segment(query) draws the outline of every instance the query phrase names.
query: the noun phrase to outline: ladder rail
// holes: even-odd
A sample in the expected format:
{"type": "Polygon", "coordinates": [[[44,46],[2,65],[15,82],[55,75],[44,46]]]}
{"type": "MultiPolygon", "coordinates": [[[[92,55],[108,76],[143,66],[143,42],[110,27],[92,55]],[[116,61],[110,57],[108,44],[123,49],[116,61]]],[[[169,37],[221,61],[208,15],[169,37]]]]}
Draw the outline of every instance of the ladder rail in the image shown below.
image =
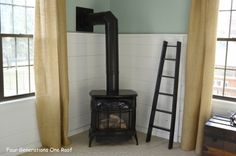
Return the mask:
{"type": "Polygon", "coordinates": [[[173,95],[174,94],[172,102],[172,113],[170,129],[169,142],[168,148],[171,149],[172,149],[173,145],[174,135],[175,126],[176,112],[177,105],[178,91],[179,75],[180,60],[181,50],[181,42],[177,42],[176,57],[175,68],[175,72],[174,87],[174,91],[173,95]]]}

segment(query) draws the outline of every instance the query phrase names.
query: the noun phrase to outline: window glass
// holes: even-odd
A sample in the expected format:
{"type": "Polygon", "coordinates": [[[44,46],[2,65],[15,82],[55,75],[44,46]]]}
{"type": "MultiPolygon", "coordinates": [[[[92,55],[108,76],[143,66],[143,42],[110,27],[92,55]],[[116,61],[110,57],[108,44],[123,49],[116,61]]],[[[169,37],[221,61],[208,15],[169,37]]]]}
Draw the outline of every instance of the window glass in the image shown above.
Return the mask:
{"type": "Polygon", "coordinates": [[[236,11],[232,11],[231,27],[230,36],[230,37],[235,38],[236,38],[236,11]]]}
{"type": "Polygon", "coordinates": [[[236,10],[236,0],[233,0],[233,4],[232,9],[235,10],[236,10]]]}
{"type": "Polygon", "coordinates": [[[15,38],[11,37],[5,37],[3,38],[2,39],[2,51],[3,63],[3,67],[7,68],[11,68],[12,66],[16,66],[16,60],[15,45],[15,38]]]}
{"type": "Polygon", "coordinates": [[[227,68],[236,69],[236,60],[235,62],[236,58],[236,50],[235,52],[236,48],[236,42],[229,42],[228,45],[227,61],[227,68]]]}
{"type": "MultiPolygon", "coordinates": [[[[13,0],[13,4],[18,5],[23,5],[24,7],[25,3],[25,0],[13,0]]],[[[31,0],[33,1],[35,0],[31,0]]]]}
{"type": "Polygon", "coordinates": [[[26,32],[26,16],[24,16],[25,14],[25,7],[21,7],[15,6],[13,7],[14,11],[14,33],[19,34],[25,34],[26,32]]]}
{"type": "Polygon", "coordinates": [[[31,7],[35,6],[35,0],[26,0],[26,6],[31,6],[31,7]]]}
{"type": "Polygon", "coordinates": [[[17,66],[20,66],[29,65],[28,52],[28,38],[17,38],[16,41],[17,46],[16,46],[17,48],[17,52],[16,50],[17,56],[17,66]]]}
{"type": "Polygon", "coordinates": [[[225,90],[224,95],[227,96],[232,97],[236,97],[236,69],[234,70],[226,70],[226,73],[225,82],[228,82],[227,87],[225,87],[225,90]]]}
{"type": "Polygon", "coordinates": [[[230,10],[231,8],[231,0],[220,0],[219,6],[219,10],[230,10]]]}
{"type": "Polygon", "coordinates": [[[8,4],[12,4],[12,0],[0,0],[0,3],[8,4]]]}
{"type": "Polygon", "coordinates": [[[9,5],[0,5],[1,13],[1,33],[13,33],[13,14],[12,7],[9,5]]]}
{"type": "Polygon", "coordinates": [[[16,83],[16,67],[12,67],[8,68],[3,68],[3,72],[4,78],[3,77],[4,83],[4,96],[7,97],[16,95],[17,94],[16,90],[17,92],[16,83]]]}
{"type": "Polygon", "coordinates": [[[18,89],[18,94],[24,94],[29,93],[29,67],[27,66],[23,67],[18,67],[17,69],[17,73],[18,89]]]}
{"type": "Polygon", "coordinates": [[[222,96],[223,94],[223,86],[224,74],[224,70],[220,69],[215,69],[214,76],[214,80],[213,93],[214,95],[218,95],[222,96]]]}
{"type": "Polygon", "coordinates": [[[231,77],[236,78],[236,70],[230,70],[232,69],[228,70],[230,69],[226,70],[226,75],[227,77],[231,77]]]}
{"type": "Polygon", "coordinates": [[[30,57],[29,55],[30,61],[30,65],[33,65],[34,63],[34,57],[33,44],[33,39],[31,39],[33,38],[29,39],[29,53],[30,57]]]}
{"type": "Polygon", "coordinates": [[[218,18],[218,22],[217,35],[219,37],[229,37],[229,32],[230,16],[230,12],[228,11],[221,11],[223,12],[219,12],[218,18]]]}
{"type": "Polygon", "coordinates": [[[34,15],[34,9],[32,8],[27,8],[26,11],[27,17],[26,15],[27,19],[27,24],[26,22],[27,26],[27,34],[33,34],[34,26],[34,16],[31,15],[34,15]]]}
{"type": "Polygon", "coordinates": [[[32,66],[30,66],[30,91],[31,93],[35,92],[35,82],[34,79],[35,81],[34,74],[34,67],[32,66]]]}
{"type": "Polygon", "coordinates": [[[215,63],[216,67],[221,68],[223,68],[225,66],[226,50],[226,42],[224,41],[218,41],[216,46],[216,50],[215,63]]]}

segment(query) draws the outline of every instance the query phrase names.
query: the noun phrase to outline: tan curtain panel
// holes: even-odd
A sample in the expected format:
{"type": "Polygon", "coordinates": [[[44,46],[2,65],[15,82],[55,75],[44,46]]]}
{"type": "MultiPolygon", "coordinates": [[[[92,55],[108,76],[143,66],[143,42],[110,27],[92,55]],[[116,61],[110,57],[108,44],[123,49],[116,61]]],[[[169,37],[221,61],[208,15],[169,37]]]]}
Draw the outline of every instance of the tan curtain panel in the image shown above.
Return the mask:
{"type": "Polygon", "coordinates": [[[67,51],[66,21],[65,0],[36,0],[35,9],[35,27],[34,42],[35,64],[36,97],[37,114],[38,124],[40,134],[41,142],[44,147],[50,147],[59,148],[64,145],[67,145],[69,142],[67,135],[68,131],[68,102],[69,100],[68,85],[67,51]]]}
{"type": "Polygon", "coordinates": [[[182,149],[187,150],[196,150],[196,153],[201,153],[202,146],[203,140],[204,124],[211,114],[211,107],[212,91],[214,71],[215,52],[216,38],[217,19],[218,11],[218,0],[192,0],[190,17],[188,37],[188,42],[186,64],[185,101],[183,122],[182,137],[181,145],[182,149]]]}

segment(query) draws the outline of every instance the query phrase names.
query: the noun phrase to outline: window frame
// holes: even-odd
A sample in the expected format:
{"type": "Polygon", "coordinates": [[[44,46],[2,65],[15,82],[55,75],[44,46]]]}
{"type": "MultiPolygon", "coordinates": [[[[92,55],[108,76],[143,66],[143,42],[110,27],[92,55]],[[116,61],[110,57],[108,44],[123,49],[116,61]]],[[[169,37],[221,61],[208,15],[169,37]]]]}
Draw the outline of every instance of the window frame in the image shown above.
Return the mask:
{"type": "Polygon", "coordinates": [[[229,97],[216,95],[213,95],[213,98],[216,99],[227,101],[229,101],[236,102],[236,98],[229,97]]]}
{"type": "MultiPolygon", "coordinates": [[[[223,12],[227,11],[230,12],[230,18],[228,32],[229,32],[228,37],[217,37],[217,41],[223,41],[226,42],[226,48],[225,55],[224,66],[222,68],[216,67],[216,65],[214,66],[214,70],[216,69],[223,70],[224,73],[223,78],[223,86],[222,95],[214,95],[213,93],[213,98],[216,99],[224,100],[227,101],[231,101],[236,102],[236,97],[232,97],[226,96],[224,95],[226,86],[225,84],[226,82],[226,74],[227,70],[231,70],[227,68],[228,49],[228,46],[229,42],[236,42],[236,38],[230,37],[230,36],[232,25],[231,26],[232,20],[232,15],[233,11],[236,11],[234,8],[233,10],[233,3],[236,3],[236,0],[231,0],[231,5],[229,10],[220,10],[217,12],[223,12]]],[[[216,41],[216,46],[217,44],[217,43],[216,41]]],[[[236,71],[236,70],[232,70],[235,71],[236,71]]]]}
{"type": "MultiPolygon", "coordinates": [[[[34,38],[33,34],[27,33],[27,32],[23,34],[19,33],[1,33],[1,24],[0,26],[0,102],[6,101],[19,99],[29,97],[35,96],[35,94],[34,92],[30,93],[16,95],[8,96],[4,96],[4,78],[3,55],[3,51],[2,38],[5,37],[11,37],[16,39],[17,38],[27,38],[28,40],[32,38],[33,40],[34,38]]],[[[21,5],[12,4],[0,3],[1,4],[5,5],[18,6],[28,8],[34,8],[33,6],[21,5]]],[[[31,67],[29,66],[34,66],[34,64],[32,65],[28,64],[30,65],[22,65],[24,66],[31,67]]],[[[16,76],[16,81],[17,79],[17,74],[16,76]]],[[[30,84],[29,82],[29,86],[30,88],[30,84]]],[[[30,59],[29,56],[28,59],[30,59]]],[[[19,85],[17,84],[16,84],[17,86],[19,85]]],[[[1,16],[1,11],[0,14],[1,16]]],[[[1,18],[0,21],[1,23],[1,18]]],[[[30,78],[29,81],[30,83],[30,78]]],[[[25,16],[27,16],[26,14],[25,16]]],[[[17,65],[16,66],[17,68],[17,65]]],[[[30,76],[30,73],[29,74],[30,76]]]]}

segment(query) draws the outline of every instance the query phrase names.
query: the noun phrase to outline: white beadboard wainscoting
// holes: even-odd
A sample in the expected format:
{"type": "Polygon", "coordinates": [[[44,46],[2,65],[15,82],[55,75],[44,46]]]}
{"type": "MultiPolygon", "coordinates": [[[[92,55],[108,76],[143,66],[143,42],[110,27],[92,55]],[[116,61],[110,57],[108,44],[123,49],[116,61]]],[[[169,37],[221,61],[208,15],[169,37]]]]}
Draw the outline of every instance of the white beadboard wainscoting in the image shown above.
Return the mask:
{"type": "MultiPolygon", "coordinates": [[[[137,130],[146,133],[151,109],[153,94],[154,92],[162,45],[163,40],[167,40],[170,44],[175,45],[177,41],[182,42],[182,49],[180,70],[179,91],[175,135],[175,141],[179,140],[181,132],[183,106],[184,86],[184,73],[185,59],[186,41],[187,35],[165,34],[119,34],[119,65],[120,89],[132,89],[138,92],[137,103],[137,117],[136,122],[137,130]]],[[[68,50],[69,74],[70,96],[70,115],[69,119],[70,123],[70,136],[89,128],[90,120],[90,102],[89,91],[95,89],[106,89],[105,52],[105,37],[103,34],[83,33],[68,33],[68,50]]],[[[170,115],[160,114],[156,114],[156,124],[168,127],[170,123],[170,115]]],[[[159,107],[166,109],[171,109],[172,98],[161,96],[160,97],[159,107]]],[[[171,93],[173,90],[173,80],[164,79],[161,88],[162,91],[171,93]]],[[[164,73],[171,75],[173,72],[174,63],[167,63],[164,69],[164,73]]],[[[153,134],[166,138],[168,138],[168,133],[154,129],[153,134]]],[[[169,48],[167,52],[167,57],[175,57],[175,48],[169,48]]]]}
{"type": "Polygon", "coordinates": [[[73,135],[88,129],[89,128],[91,111],[90,110],[90,100],[89,91],[95,89],[105,89],[106,76],[105,73],[105,40],[104,35],[100,34],[84,33],[68,33],[67,37],[68,55],[69,80],[70,96],[69,122],[69,136],[73,135]]]}

